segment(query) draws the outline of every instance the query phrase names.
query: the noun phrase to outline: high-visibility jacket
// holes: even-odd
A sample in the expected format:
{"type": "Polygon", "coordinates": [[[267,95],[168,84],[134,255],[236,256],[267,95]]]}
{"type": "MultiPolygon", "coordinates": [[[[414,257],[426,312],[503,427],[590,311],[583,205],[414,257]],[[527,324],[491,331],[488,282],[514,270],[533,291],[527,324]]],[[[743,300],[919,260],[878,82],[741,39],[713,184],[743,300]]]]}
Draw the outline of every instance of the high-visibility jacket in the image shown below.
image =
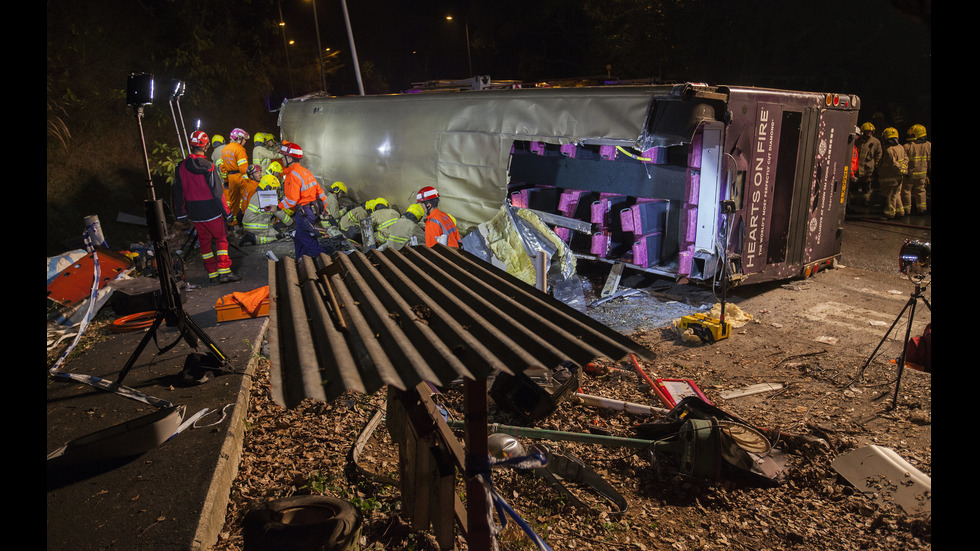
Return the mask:
{"type": "Polygon", "coordinates": [[[442,242],[441,238],[445,239],[444,244],[449,247],[458,248],[461,238],[453,218],[437,208],[433,208],[426,219],[425,228],[425,235],[426,245],[430,247],[435,246],[436,243],[442,242]]]}
{"type": "Polygon", "coordinates": [[[295,209],[299,206],[307,205],[319,199],[326,202],[326,195],[311,172],[296,162],[283,169],[284,185],[283,183],[284,196],[277,206],[281,209],[295,209]]]}
{"type": "Polygon", "coordinates": [[[227,175],[229,186],[238,185],[246,177],[248,169],[248,161],[246,152],[243,146],[236,142],[229,142],[223,148],[221,154],[221,168],[227,175]]]}
{"type": "Polygon", "coordinates": [[[268,148],[263,145],[258,145],[253,148],[252,160],[254,164],[261,166],[264,172],[267,170],[271,162],[280,157],[279,153],[268,148]]]}
{"type": "Polygon", "coordinates": [[[243,214],[242,226],[244,230],[255,235],[259,244],[264,244],[272,242],[277,239],[278,233],[273,225],[278,220],[287,226],[293,223],[292,219],[285,210],[277,210],[273,212],[267,212],[261,209],[259,203],[259,197],[257,193],[251,197],[247,208],[243,214]]]}
{"type": "Polygon", "coordinates": [[[339,229],[344,232],[346,232],[351,228],[358,228],[361,220],[370,216],[370,214],[363,205],[359,205],[352,208],[344,214],[343,214],[339,220],[339,229]]]}
{"type": "MultiPolygon", "coordinates": [[[[412,237],[417,237],[419,243],[424,242],[425,234],[421,225],[412,217],[402,216],[396,220],[384,230],[384,240],[379,237],[375,240],[383,244],[383,248],[390,248],[395,250],[399,250],[409,243],[412,237]]],[[[379,229],[378,234],[381,235],[383,231],[379,229]]]]}
{"type": "Polygon", "coordinates": [[[908,157],[903,147],[896,143],[885,148],[882,160],[879,166],[879,180],[896,180],[901,181],[903,177],[908,171],[908,157]]]}
{"type": "Polygon", "coordinates": [[[375,240],[377,244],[384,243],[387,239],[390,228],[400,217],[398,212],[391,208],[376,208],[371,215],[373,229],[375,233],[375,240]]]}
{"type": "Polygon", "coordinates": [[[924,140],[920,141],[907,142],[904,146],[908,159],[908,172],[907,177],[911,179],[925,179],[929,171],[929,165],[931,161],[931,142],[924,140]]]}
{"type": "Polygon", "coordinates": [[[852,146],[852,154],[851,167],[850,171],[852,179],[856,179],[859,168],[859,157],[857,145],[856,144],[852,146]]]}
{"type": "Polygon", "coordinates": [[[859,165],[857,175],[862,178],[871,178],[874,171],[880,163],[883,152],[880,141],[873,136],[865,138],[863,135],[858,137],[855,143],[858,147],[859,161],[859,165]]]}
{"type": "Polygon", "coordinates": [[[216,169],[222,181],[227,180],[227,175],[223,167],[221,155],[224,148],[226,144],[222,143],[213,149],[211,157],[212,162],[216,169]]]}

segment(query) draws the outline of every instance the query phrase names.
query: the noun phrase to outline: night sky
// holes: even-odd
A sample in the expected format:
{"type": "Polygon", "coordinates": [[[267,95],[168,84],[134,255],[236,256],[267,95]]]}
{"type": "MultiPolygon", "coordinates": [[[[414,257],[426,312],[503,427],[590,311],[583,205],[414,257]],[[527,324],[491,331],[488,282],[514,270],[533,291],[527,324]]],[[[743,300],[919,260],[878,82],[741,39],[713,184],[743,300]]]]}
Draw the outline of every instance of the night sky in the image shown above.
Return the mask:
{"type": "MultiPolygon", "coordinates": [[[[931,126],[931,2],[910,0],[825,1],[821,2],[750,0],[707,0],[680,2],[686,8],[644,17],[625,13],[638,2],[583,2],[599,6],[609,21],[602,26],[555,2],[456,0],[423,0],[417,1],[347,0],[347,7],[363,82],[368,83],[368,74],[382,75],[389,92],[405,90],[415,81],[466,78],[472,73],[497,79],[529,81],[593,76],[632,79],[654,77],[722,84],[857,93],[863,100],[862,118],[880,110],[901,125],[913,119],[931,126]],[[647,32],[635,42],[615,36],[620,20],[635,25],[625,32],[647,32]],[[618,58],[599,45],[599,40],[631,44],[618,58]],[[660,19],[670,20],[663,28],[641,28],[660,19]]],[[[333,96],[359,93],[341,0],[318,0],[316,10],[322,48],[339,49],[338,59],[346,65],[327,86],[333,96]]],[[[312,0],[281,0],[293,56],[315,56],[317,39],[312,0]]]]}

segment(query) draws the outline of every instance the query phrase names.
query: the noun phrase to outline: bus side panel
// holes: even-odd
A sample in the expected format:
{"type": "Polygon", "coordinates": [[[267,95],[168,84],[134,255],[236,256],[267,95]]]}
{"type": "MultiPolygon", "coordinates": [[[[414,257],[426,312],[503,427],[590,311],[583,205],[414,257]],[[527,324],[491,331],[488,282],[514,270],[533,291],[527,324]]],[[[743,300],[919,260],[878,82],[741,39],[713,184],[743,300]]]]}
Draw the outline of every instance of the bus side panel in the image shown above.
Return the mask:
{"type": "Polygon", "coordinates": [[[806,248],[804,261],[808,263],[830,258],[840,254],[840,247],[845,205],[841,202],[844,182],[850,162],[850,142],[848,138],[854,127],[855,116],[852,112],[825,110],[821,114],[816,149],[810,207],[807,219],[806,248]]]}

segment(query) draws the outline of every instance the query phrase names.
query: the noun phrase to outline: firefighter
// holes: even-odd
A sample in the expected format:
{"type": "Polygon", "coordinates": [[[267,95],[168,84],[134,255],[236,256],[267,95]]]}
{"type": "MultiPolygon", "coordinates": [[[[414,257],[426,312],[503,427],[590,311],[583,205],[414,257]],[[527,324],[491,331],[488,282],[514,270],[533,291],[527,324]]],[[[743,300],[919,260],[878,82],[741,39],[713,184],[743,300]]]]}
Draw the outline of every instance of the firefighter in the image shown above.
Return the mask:
{"type": "Polygon", "coordinates": [[[388,201],[384,198],[380,197],[374,200],[374,205],[371,216],[375,245],[381,245],[387,238],[389,228],[400,218],[400,214],[394,209],[389,206],[388,201]]]}
{"type": "Polygon", "coordinates": [[[249,138],[249,134],[241,128],[236,128],[231,131],[228,142],[222,150],[221,158],[224,170],[227,175],[227,195],[229,210],[235,218],[232,224],[239,224],[243,210],[247,205],[247,201],[244,196],[243,189],[244,181],[247,177],[249,166],[247,154],[243,145],[249,138]]]}
{"type": "Polygon", "coordinates": [[[340,181],[336,181],[331,184],[327,203],[325,206],[329,215],[333,217],[336,221],[340,220],[341,216],[357,204],[349,197],[347,185],[340,181]]]}
{"type": "Polygon", "coordinates": [[[276,207],[281,210],[292,209],[296,226],[294,234],[294,248],[296,260],[303,256],[315,257],[325,252],[318,240],[319,233],[316,227],[320,214],[313,209],[317,201],[326,201],[326,195],[311,172],[299,162],[303,157],[302,148],[297,144],[284,140],[280,149],[282,159],[284,183],[284,197],[276,207]]]}
{"type": "Polygon", "coordinates": [[[420,222],[425,216],[425,209],[418,203],[413,203],[407,208],[405,213],[392,224],[384,228],[379,228],[376,240],[380,244],[378,250],[392,249],[399,250],[410,243],[414,237],[418,244],[424,242],[425,234],[420,222]]]}
{"type": "Polygon", "coordinates": [[[225,145],[225,139],[220,135],[215,135],[212,139],[211,144],[213,148],[211,158],[213,165],[218,172],[224,186],[224,184],[226,177],[223,170],[221,160],[221,153],[225,145]]]}
{"type": "Polygon", "coordinates": [[[882,155],[882,147],[880,141],[873,135],[875,128],[872,123],[866,122],[860,126],[861,134],[855,141],[857,147],[859,159],[855,182],[852,190],[866,205],[870,203],[874,180],[882,155]]]}
{"type": "Polygon", "coordinates": [[[439,243],[454,248],[458,248],[461,238],[453,217],[438,208],[439,198],[438,190],[430,186],[421,188],[416,196],[417,203],[421,204],[425,211],[425,224],[424,229],[426,246],[432,247],[439,243]]]}
{"type": "Polygon", "coordinates": [[[335,181],[330,187],[324,207],[324,218],[321,223],[326,227],[338,227],[341,216],[345,213],[347,209],[341,207],[341,196],[345,197],[345,203],[347,196],[347,187],[343,182],[335,181]]]}
{"type": "Polygon", "coordinates": [[[338,221],[338,227],[345,237],[356,241],[360,235],[360,225],[361,221],[370,217],[375,200],[373,199],[355,206],[343,214],[338,221]]]}
{"type": "Polygon", "coordinates": [[[895,219],[904,215],[904,209],[901,198],[901,190],[903,177],[908,171],[908,158],[904,148],[899,142],[899,133],[894,127],[888,127],[883,131],[884,149],[879,167],[878,176],[880,190],[885,199],[883,214],[885,219],[895,219]]]}
{"type": "MultiPolygon", "coordinates": [[[[286,210],[276,210],[269,212],[261,207],[259,194],[255,193],[251,198],[247,208],[243,215],[242,226],[246,233],[240,242],[240,246],[270,243],[282,238],[283,234],[276,227],[278,221],[284,226],[292,225],[292,220],[286,210]]],[[[262,176],[256,191],[276,191],[281,188],[279,181],[272,173],[267,173],[262,176]]]]}
{"type": "Polygon", "coordinates": [[[929,182],[929,175],[931,159],[931,142],[927,140],[926,128],[920,124],[915,124],[909,130],[911,141],[906,142],[904,146],[908,159],[908,173],[903,180],[902,189],[902,202],[906,215],[912,215],[913,209],[920,215],[925,214],[928,210],[926,187],[929,182]]]}
{"type": "Polygon", "coordinates": [[[257,133],[254,139],[254,145],[252,157],[252,162],[260,166],[266,171],[273,160],[278,159],[278,152],[274,149],[275,143],[273,134],[265,133],[257,133]]]}
{"type": "Polygon", "coordinates": [[[174,206],[174,212],[178,222],[191,221],[195,227],[205,268],[208,272],[209,282],[228,283],[242,280],[231,271],[232,262],[228,254],[228,241],[225,223],[232,216],[222,197],[223,187],[217,172],[205,154],[209,141],[207,134],[201,131],[194,131],[188,141],[191,149],[189,156],[176,166],[175,172],[172,201],[174,206]]]}

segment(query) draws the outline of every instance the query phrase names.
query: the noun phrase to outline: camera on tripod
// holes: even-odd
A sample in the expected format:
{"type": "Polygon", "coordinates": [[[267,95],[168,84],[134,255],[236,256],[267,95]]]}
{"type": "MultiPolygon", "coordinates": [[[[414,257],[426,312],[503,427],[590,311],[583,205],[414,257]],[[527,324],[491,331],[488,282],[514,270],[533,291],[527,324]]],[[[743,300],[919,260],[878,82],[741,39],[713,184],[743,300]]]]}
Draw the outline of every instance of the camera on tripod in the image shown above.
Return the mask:
{"type": "Polygon", "coordinates": [[[899,271],[913,281],[921,281],[931,274],[931,243],[912,240],[906,240],[900,251],[899,258],[899,271]]]}

